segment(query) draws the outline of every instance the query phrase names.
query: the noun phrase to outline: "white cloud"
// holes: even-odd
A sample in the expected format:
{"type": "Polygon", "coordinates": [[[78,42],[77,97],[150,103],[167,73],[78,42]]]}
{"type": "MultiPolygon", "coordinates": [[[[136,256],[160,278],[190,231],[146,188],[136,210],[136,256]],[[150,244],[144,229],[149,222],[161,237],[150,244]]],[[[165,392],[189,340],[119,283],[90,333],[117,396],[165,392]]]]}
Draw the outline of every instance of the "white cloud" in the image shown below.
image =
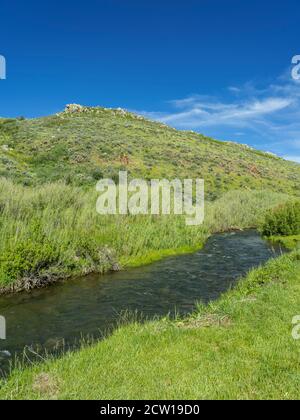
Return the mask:
{"type": "Polygon", "coordinates": [[[284,156],[283,155],[284,159],[295,162],[300,163],[300,155],[298,156],[284,156]]]}
{"type": "Polygon", "coordinates": [[[200,98],[194,97],[190,97],[183,100],[179,100],[173,101],[177,108],[183,108],[183,111],[166,114],[162,114],[158,117],[162,122],[174,124],[178,127],[202,128],[202,127],[222,125],[238,126],[242,126],[246,125],[255,118],[260,118],[266,115],[280,111],[292,105],[293,101],[291,98],[272,97],[261,100],[257,99],[236,103],[223,103],[215,101],[213,97],[210,102],[203,102],[200,98]]]}
{"type": "Polygon", "coordinates": [[[267,150],[271,150],[283,156],[288,156],[299,160],[300,150],[300,84],[292,80],[290,76],[285,74],[277,79],[276,83],[258,89],[253,83],[249,82],[242,86],[230,86],[217,96],[211,96],[195,94],[181,99],[176,99],[168,102],[170,108],[170,112],[143,112],[144,115],[180,129],[189,129],[198,131],[208,135],[222,139],[238,140],[242,132],[248,144],[267,150]]]}

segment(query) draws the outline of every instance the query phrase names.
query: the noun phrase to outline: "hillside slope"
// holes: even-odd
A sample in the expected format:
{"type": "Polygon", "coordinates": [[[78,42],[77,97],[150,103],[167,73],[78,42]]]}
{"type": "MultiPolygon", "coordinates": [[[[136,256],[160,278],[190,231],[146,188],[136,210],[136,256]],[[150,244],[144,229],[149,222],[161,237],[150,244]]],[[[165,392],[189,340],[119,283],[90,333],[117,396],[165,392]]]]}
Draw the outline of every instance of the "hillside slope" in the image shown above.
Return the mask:
{"type": "Polygon", "coordinates": [[[196,133],[179,131],[120,109],[114,110],[102,108],[85,108],[78,106],[68,106],[64,112],[52,116],[30,120],[22,119],[0,119],[0,176],[28,185],[35,185],[50,181],[64,180],[70,185],[93,185],[101,177],[117,178],[119,170],[127,170],[131,176],[149,179],[156,178],[192,178],[199,177],[205,179],[208,198],[214,198],[231,189],[267,189],[299,195],[300,190],[300,165],[252,149],[246,146],[233,143],[217,141],[196,133]]]}

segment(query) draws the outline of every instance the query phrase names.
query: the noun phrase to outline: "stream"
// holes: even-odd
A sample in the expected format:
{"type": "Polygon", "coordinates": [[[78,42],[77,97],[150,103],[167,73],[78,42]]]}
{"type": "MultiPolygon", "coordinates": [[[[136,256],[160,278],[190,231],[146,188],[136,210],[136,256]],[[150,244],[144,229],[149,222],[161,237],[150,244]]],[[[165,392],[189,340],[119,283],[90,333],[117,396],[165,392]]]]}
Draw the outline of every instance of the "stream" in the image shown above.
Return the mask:
{"type": "Polygon", "coordinates": [[[7,330],[7,340],[0,340],[0,366],[3,371],[15,355],[23,354],[24,348],[31,354],[31,349],[42,351],[55,352],[62,348],[76,348],[81,337],[92,336],[99,339],[107,331],[113,329],[124,311],[134,312],[144,319],[163,316],[168,314],[172,317],[176,314],[184,315],[192,312],[195,308],[195,303],[200,301],[206,303],[217,298],[232,286],[251,269],[282,253],[281,249],[262,239],[255,230],[234,233],[216,234],[209,239],[203,249],[193,254],[168,258],[148,266],[105,275],[93,275],[59,283],[46,289],[36,290],[32,292],[0,297],[0,314],[6,318],[7,330]]]}

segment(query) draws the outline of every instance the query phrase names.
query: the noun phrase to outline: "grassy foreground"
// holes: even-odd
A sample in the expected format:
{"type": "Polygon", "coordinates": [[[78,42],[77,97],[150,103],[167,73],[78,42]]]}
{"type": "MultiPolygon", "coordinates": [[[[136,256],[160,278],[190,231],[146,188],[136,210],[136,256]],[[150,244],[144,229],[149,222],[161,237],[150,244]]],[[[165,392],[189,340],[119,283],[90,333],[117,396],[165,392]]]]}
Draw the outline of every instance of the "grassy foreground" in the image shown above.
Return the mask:
{"type": "Polygon", "coordinates": [[[300,399],[300,374],[299,359],[300,343],[292,338],[292,318],[300,312],[300,253],[297,249],[290,254],[271,261],[265,266],[252,271],[234,290],[228,292],[218,301],[207,306],[200,306],[193,316],[187,319],[174,321],[162,320],[140,325],[136,323],[120,328],[111,336],[104,341],[58,359],[28,368],[15,370],[7,382],[1,382],[0,399],[276,399],[300,399]]]}

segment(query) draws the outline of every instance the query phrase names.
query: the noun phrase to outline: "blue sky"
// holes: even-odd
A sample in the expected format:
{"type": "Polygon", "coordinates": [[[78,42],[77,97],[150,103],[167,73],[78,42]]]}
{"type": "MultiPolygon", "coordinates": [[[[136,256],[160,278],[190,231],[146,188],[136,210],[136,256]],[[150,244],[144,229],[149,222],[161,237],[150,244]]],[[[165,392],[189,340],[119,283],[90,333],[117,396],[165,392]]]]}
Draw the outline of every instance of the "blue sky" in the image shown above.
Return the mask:
{"type": "Polygon", "coordinates": [[[16,0],[1,4],[0,27],[0,52],[7,60],[7,80],[0,80],[0,115],[35,117],[60,111],[67,103],[77,103],[94,106],[121,107],[136,111],[181,129],[197,131],[216,138],[244,143],[300,162],[300,84],[291,78],[291,60],[294,55],[300,54],[300,3],[295,0],[248,0],[122,0],[50,1],[16,0]]]}

